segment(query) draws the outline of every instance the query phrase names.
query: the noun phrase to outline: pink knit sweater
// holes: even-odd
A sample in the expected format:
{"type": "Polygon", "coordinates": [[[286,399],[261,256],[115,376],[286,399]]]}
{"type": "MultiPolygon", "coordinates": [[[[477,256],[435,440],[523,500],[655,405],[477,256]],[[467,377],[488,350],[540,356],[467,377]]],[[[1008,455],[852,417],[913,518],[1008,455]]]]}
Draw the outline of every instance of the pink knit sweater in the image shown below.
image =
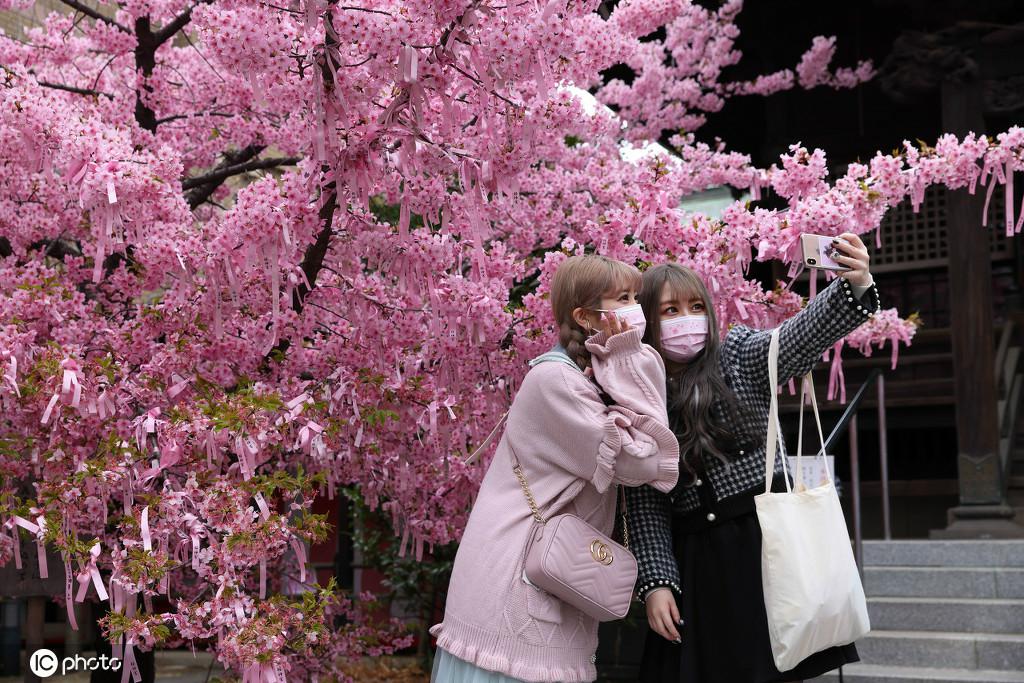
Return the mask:
{"type": "Polygon", "coordinates": [[[530,682],[582,682],[596,679],[594,656],[597,644],[597,622],[571,606],[522,581],[525,546],[534,520],[512,469],[510,450],[516,452],[543,517],[571,511],[607,534],[613,528],[617,484],[635,486],[646,483],[668,493],[678,478],[678,443],[667,422],[664,362],[651,347],[641,344],[639,330],[635,329],[607,338],[601,333],[587,342],[595,378],[616,403],[606,407],[591,379],[564,363],[542,362],[529,371],[510,409],[506,429],[486,473],[455,559],[443,622],[430,629],[442,649],[481,668],[530,682]]]}

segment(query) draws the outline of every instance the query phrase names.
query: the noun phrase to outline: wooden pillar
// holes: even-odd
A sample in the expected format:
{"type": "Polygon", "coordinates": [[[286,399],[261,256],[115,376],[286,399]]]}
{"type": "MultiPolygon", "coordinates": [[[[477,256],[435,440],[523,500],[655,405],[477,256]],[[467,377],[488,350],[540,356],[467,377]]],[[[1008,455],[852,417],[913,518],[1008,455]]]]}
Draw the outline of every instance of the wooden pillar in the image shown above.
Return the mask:
{"type": "Polygon", "coordinates": [[[4,597],[0,602],[0,676],[15,676],[21,674],[21,662],[20,658],[21,650],[22,631],[20,625],[20,600],[4,597]]]}
{"type": "Polygon", "coordinates": [[[85,620],[83,616],[85,612],[85,607],[90,604],[87,602],[73,604],[76,623],[79,627],[78,631],[71,627],[70,621],[65,618],[64,639],[64,646],[63,655],[72,657],[76,655],[82,654],[83,644],[82,630],[85,620]]]}
{"type": "MultiPolygon", "coordinates": [[[[951,329],[955,387],[959,490],[960,505],[950,510],[950,527],[932,532],[934,538],[964,538],[1020,536],[1024,529],[1009,522],[1014,512],[1006,505],[999,445],[997,389],[994,376],[994,348],[991,262],[988,235],[980,225],[985,197],[980,189],[973,196],[964,189],[950,192],[947,196],[951,329]]],[[[968,132],[984,133],[983,96],[980,81],[965,83],[944,83],[942,89],[942,121],[944,130],[962,136],[968,132]]]]}
{"type": "Polygon", "coordinates": [[[23,669],[23,679],[25,683],[38,683],[43,679],[33,674],[28,664],[28,658],[31,658],[33,653],[44,647],[44,635],[45,613],[47,598],[40,596],[31,596],[26,599],[27,610],[24,635],[25,639],[25,665],[23,669]]]}

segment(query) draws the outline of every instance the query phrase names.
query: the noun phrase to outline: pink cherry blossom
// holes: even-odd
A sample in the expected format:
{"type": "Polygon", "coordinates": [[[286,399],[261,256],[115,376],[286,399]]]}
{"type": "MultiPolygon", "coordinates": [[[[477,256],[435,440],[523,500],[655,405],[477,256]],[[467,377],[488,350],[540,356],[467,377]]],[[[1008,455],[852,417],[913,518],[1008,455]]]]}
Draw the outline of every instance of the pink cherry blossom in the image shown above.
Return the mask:
{"type": "MultiPolygon", "coordinates": [[[[338,674],[337,658],[388,653],[411,642],[399,624],[370,621],[368,598],[314,587],[307,546],[328,536],[327,520],[311,512],[313,499],[350,489],[390,519],[398,549],[417,558],[459,538],[484,469],[464,461],[507,407],[526,370],[525,360],[549,347],[555,337],[547,295],[554,269],[568,254],[592,250],[631,262],[682,261],[709,283],[723,325],[771,326],[800,309],[803,299],[788,287],[800,268],[793,249],[801,231],[870,234],[891,207],[907,199],[918,205],[931,184],[987,193],[1012,182],[1024,148],[1024,129],[1015,127],[995,137],[942,135],[932,147],[909,145],[831,178],[825,152],[795,145],[770,168],[756,168],[743,153],[697,142],[692,133],[730,97],[801,87],[853,87],[871,76],[871,65],[832,67],[833,40],[818,38],[796,68],[742,82],[724,80],[721,72],[738,61],[735,0],[710,11],[688,0],[622,3],[604,20],[594,0],[509,3],[403,0],[256,2],[252,0],[136,0],[77,17],[55,12],[19,39],[0,35],[0,410],[0,563],[16,561],[14,537],[60,552],[77,583],[71,601],[109,592],[105,633],[128,662],[135,650],[186,643],[207,648],[244,680],[310,680],[338,674]],[[678,210],[683,197],[720,184],[786,199],[785,211],[734,203],[718,218],[678,210]],[[769,292],[745,277],[752,260],[778,259],[791,267],[786,280],[769,292]],[[601,83],[601,72],[620,62],[637,72],[633,84],[601,83]],[[578,91],[589,88],[618,111],[593,106],[578,91]],[[671,130],[672,151],[647,144],[671,130]],[[640,41],[663,26],[664,40],[640,41]],[[314,592],[282,595],[298,583],[314,592]],[[333,629],[337,615],[352,626],[333,629]]],[[[882,310],[844,342],[866,355],[888,342],[892,354],[911,341],[915,322],[882,310]]],[[[1021,211],[1007,205],[1007,232],[1019,231],[1021,211]]]]}

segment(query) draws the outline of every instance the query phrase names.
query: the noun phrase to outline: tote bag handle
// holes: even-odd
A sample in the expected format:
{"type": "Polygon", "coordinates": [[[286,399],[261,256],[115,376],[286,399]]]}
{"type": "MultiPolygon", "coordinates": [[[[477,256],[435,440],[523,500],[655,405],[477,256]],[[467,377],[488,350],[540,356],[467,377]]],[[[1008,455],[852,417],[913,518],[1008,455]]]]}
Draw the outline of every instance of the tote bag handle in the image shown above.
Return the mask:
{"type": "Polygon", "coordinates": [[[822,428],[811,371],[801,379],[800,411],[799,418],[797,454],[797,471],[795,477],[796,490],[801,491],[806,488],[803,482],[803,471],[801,466],[805,388],[809,390],[812,408],[819,437],[820,447],[817,456],[822,459],[826,478],[828,482],[834,484],[828,465],[822,428]]]}
{"type": "MultiPolygon", "coordinates": [[[[777,445],[782,447],[781,427],[778,414],[778,372],[779,338],[780,331],[778,327],[772,331],[769,348],[768,361],[770,401],[768,419],[766,445],[766,456],[765,493],[770,492],[773,481],[777,445]]],[[[802,441],[805,387],[809,385],[812,407],[821,445],[818,454],[824,461],[825,457],[825,445],[811,372],[808,372],[801,380],[800,408],[797,459],[796,485],[798,491],[803,489],[801,460],[802,456],[802,441]]],[[[783,470],[787,492],[791,491],[786,460],[783,455],[783,470]]],[[[833,482],[825,461],[825,468],[828,481],[833,482]]]]}

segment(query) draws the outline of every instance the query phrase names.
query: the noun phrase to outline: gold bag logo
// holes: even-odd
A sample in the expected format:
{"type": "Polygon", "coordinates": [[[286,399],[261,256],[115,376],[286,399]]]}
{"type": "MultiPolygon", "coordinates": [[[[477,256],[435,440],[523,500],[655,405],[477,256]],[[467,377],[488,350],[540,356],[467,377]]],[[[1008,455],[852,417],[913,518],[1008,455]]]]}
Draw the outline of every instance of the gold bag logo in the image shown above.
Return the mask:
{"type": "Polygon", "coordinates": [[[611,564],[613,560],[613,555],[607,545],[598,539],[596,539],[591,542],[590,551],[591,555],[594,560],[599,563],[606,566],[611,564]]]}

